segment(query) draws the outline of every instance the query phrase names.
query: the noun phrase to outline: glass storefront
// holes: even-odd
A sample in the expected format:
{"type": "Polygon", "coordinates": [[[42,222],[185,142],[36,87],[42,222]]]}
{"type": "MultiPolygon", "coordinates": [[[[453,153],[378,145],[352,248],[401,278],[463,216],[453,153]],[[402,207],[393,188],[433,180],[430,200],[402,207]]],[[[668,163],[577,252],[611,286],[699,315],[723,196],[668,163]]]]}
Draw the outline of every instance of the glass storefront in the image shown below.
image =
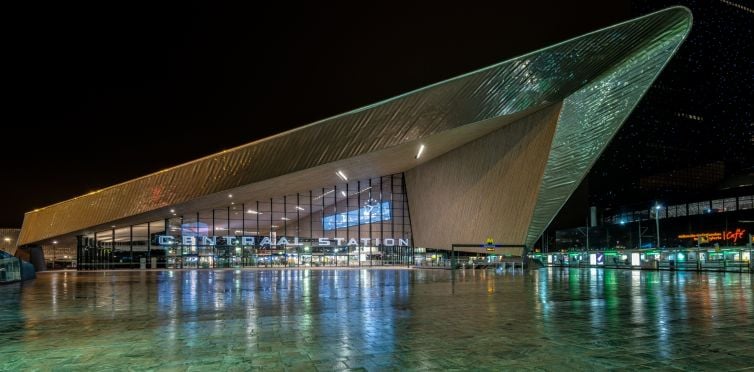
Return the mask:
{"type": "Polygon", "coordinates": [[[356,180],[318,189],[262,200],[239,200],[238,196],[228,195],[228,205],[218,208],[195,211],[171,210],[167,218],[129,226],[114,226],[110,229],[78,236],[77,263],[78,270],[152,268],[230,268],[253,267],[343,266],[348,267],[394,265],[407,265],[413,262],[411,227],[403,173],[363,180],[356,180]]]}

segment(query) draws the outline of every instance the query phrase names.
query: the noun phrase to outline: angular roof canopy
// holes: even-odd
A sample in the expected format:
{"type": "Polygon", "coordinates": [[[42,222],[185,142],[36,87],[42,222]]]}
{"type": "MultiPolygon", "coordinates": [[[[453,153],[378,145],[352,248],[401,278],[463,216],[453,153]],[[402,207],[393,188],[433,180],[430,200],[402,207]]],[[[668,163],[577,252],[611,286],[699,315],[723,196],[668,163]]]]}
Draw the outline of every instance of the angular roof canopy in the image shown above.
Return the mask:
{"type": "Polygon", "coordinates": [[[500,123],[509,123],[553,104],[562,104],[541,184],[531,186],[538,191],[535,210],[525,240],[530,247],[557,213],[689,32],[692,14],[684,7],[673,7],[600,30],[390,99],[273,136],[26,213],[18,244],[35,243],[63,235],[108,228],[112,224],[138,223],[167,217],[170,208],[179,207],[198,209],[227,205],[227,192],[249,200],[258,200],[338,183],[334,171],[347,168],[351,179],[378,176],[408,170],[499,128],[500,123]],[[413,156],[419,141],[430,144],[420,161],[413,156]]]}

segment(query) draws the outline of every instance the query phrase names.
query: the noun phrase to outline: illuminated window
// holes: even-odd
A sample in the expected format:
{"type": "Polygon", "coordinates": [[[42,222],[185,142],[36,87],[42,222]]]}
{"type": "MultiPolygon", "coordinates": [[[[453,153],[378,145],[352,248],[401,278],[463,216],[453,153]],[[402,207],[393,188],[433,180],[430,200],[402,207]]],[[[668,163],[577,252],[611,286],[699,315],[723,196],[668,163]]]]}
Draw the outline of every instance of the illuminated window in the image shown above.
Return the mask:
{"type": "Polygon", "coordinates": [[[746,196],[740,197],[738,199],[738,208],[742,210],[745,209],[750,209],[754,208],[754,196],[752,195],[748,195],[750,196],[746,196]]]}
{"type": "Polygon", "coordinates": [[[669,206],[667,209],[667,215],[669,218],[672,217],[676,217],[676,206],[669,206]]]}
{"type": "Polygon", "coordinates": [[[722,212],[724,207],[723,200],[724,199],[716,199],[718,200],[713,200],[711,203],[711,211],[714,212],[722,212]]]}
{"type": "Polygon", "coordinates": [[[736,209],[736,198],[727,198],[723,200],[724,211],[735,211],[736,209]]]}
{"type": "Polygon", "coordinates": [[[676,208],[676,216],[680,217],[688,215],[686,213],[686,204],[683,204],[675,206],[676,208]]]}

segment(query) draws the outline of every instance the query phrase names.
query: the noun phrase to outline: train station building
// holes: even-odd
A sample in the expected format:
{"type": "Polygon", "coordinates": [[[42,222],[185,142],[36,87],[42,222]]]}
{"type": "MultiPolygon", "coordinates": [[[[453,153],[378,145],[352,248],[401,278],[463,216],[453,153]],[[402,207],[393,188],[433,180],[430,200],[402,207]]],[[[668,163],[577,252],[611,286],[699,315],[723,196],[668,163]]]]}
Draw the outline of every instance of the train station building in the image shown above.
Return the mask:
{"type": "Polygon", "coordinates": [[[70,252],[70,260],[79,270],[152,267],[177,268],[245,267],[263,264],[346,266],[410,265],[429,257],[428,250],[448,250],[453,243],[483,243],[489,238],[507,247],[496,248],[495,254],[523,256],[535,243],[688,34],[692,16],[686,8],[674,7],[600,30],[371,105],[33,211],[26,213],[18,241],[20,247],[43,247],[46,255],[60,251],[70,252]]]}

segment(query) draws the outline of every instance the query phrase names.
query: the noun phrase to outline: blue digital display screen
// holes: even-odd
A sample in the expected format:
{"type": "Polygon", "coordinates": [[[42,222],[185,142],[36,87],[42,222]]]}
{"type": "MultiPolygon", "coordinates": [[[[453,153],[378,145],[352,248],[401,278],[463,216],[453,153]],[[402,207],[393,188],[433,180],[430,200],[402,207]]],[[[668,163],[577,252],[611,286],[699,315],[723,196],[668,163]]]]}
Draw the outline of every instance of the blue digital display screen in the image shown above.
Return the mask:
{"type": "Polygon", "coordinates": [[[333,215],[323,217],[323,229],[326,231],[353,226],[359,225],[359,221],[362,224],[366,224],[390,220],[391,216],[390,202],[384,202],[371,205],[367,205],[361,208],[333,215]]]}
{"type": "Polygon", "coordinates": [[[210,231],[209,227],[206,223],[198,222],[193,222],[189,223],[185,223],[181,225],[181,236],[208,236],[210,231]]]}

